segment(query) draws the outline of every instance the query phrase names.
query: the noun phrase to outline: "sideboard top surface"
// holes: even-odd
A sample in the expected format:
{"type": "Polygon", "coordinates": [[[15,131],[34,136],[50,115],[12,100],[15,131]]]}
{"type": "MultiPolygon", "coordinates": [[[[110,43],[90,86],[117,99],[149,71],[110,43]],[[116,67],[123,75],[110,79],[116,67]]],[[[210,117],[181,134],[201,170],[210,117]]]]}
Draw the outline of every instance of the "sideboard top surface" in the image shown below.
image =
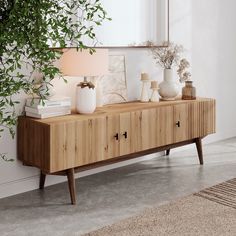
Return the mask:
{"type": "Polygon", "coordinates": [[[173,101],[169,101],[151,102],[145,103],[137,101],[108,105],[102,106],[104,107],[97,108],[95,112],[91,114],[85,115],[81,114],[73,113],[70,115],[55,117],[43,119],[39,119],[23,116],[20,117],[20,118],[32,120],[32,121],[42,123],[40,124],[51,125],[56,123],[67,122],[72,122],[78,120],[84,120],[97,118],[119,113],[131,112],[141,110],[156,108],[163,106],[168,106],[182,104],[210,101],[214,100],[215,99],[207,98],[198,98],[195,100],[181,100],[181,99],[173,101]]]}

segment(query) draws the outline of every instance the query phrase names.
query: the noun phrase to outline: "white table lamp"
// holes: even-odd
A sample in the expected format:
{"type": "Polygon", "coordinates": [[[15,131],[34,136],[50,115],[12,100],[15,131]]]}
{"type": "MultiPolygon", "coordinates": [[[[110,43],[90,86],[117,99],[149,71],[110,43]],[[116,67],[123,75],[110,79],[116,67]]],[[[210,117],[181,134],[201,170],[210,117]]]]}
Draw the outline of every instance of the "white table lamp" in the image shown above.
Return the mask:
{"type": "Polygon", "coordinates": [[[88,82],[87,77],[91,77],[102,76],[108,73],[108,49],[98,49],[92,54],[90,54],[89,50],[77,50],[77,48],[67,48],[63,49],[63,53],[60,59],[60,69],[64,76],[70,76],[77,77],[84,76],[84,81],[78,84],[77,91],[77,110],[79,113],[86,114],[93,113],[96,108],[97,101],[96,96],[96,92],[95,87],[92,82],[88,82]]]}

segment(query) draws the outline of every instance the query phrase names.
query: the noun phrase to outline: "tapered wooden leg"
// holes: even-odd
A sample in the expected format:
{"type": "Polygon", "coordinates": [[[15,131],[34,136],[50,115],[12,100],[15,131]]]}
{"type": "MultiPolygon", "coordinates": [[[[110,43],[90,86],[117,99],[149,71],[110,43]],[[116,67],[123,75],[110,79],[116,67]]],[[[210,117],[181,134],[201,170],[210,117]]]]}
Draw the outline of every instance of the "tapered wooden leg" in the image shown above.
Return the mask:
{"type": "Polygon", "coordinates": [[[74,168],[67,170],[67,174],[68,184],[70,192],[71,202],[72,205],[76,205],[76,199],[75,184],[74,172],[74,168]]]}
{"type": "Polygon", "coordinates": [[[170,154],[170,149],[166,150],[166,156],[169,156],[170,154]]]}
{"type": "Polygon", "coordinates": [[[203,159],[202,143],[202,139],[200,138],[196,138],[196,140],[195,141],[198,154],[200,164],[203,165],[204,164],[203,159]]]}
{"type": "Polygon", "coordinates": [[[39,187],[40,189],[44,189],[45,181],[46,177],[46,173],[45,175],[41,170],[40,175],[40,180],[39,187]]]}

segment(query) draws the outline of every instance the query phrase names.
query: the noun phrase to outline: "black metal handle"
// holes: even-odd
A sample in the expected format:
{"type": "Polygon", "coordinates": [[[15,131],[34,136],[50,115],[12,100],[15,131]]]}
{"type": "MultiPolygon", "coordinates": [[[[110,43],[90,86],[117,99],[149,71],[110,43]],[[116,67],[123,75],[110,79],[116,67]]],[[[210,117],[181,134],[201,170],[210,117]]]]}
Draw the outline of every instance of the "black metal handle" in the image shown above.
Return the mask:
{"type": "Polygon", "coordinates": [[[125,138],[126,140],[128,136],[127,131],[126,130],[123,134],[123,135],[125,138]]]}
{"type": "Polygon", "coordinates": [[[119,140],[119,134],[117,132],[115,136],[114,134],[115,139],[118,140],[119,140]]]}
{"type": "Polygon", "coordinates": [[[176,126],[179,127],[180,127],[180,121],[178,121],[177,123],[176,121],[176,126]]]}

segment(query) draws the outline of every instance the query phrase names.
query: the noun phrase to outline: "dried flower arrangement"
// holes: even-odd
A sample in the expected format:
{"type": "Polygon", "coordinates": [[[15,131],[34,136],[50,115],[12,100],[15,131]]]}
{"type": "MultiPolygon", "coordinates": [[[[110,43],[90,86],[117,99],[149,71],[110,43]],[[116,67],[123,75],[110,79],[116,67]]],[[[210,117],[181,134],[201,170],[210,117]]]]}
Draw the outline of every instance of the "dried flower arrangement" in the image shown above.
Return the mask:
{"type": "Polygon", "coordinates": [[[160,65],[162,68],[167,69],[171,69],[174,67],[172,66],[177,66],[180,60],[180,57],[183,51],[184,50],[182,45],[178,45],[171,42],[168,44],[165,43],[164,41],[163,46],[157,47],[151,47],[151,51],[154,59],[156,62],[156,64],[160,65]],[[167,46],[165,45],[169,45],[167,46]]]}
{"type": "Polygon", "coordinates": [[[159,47],[155,47],[153,46],[154,44],[149,42],[149,46],[151,46],[151,51],[154,59],[158,65],[165,69],[171,69],[175,66],[179,67],[178,68],[177,72],[179,76],[179,80],[181,83],[185,81],[190,79],[191,75],[189,71],[186,69],[190,67],[190,63],[184,58],[181,59],[181,56],[184,51],[184,49],[182,45],[174,44],[176,43],[170,42],[169,44],[166,42],[163,43],[163,46],[159,47]]]}
{"type": "Polygon", "coordinates": [[[181,59],[179,64],[178,67],[177,74],[178,74],[180,79],[179,80],[181,83],[186,81],[190,80],[191,76],[191,74],[188,70],[187,72],[187,68],[191,67],[190,66],[190,63],[184,58],[185,59],[181,59]]]}

